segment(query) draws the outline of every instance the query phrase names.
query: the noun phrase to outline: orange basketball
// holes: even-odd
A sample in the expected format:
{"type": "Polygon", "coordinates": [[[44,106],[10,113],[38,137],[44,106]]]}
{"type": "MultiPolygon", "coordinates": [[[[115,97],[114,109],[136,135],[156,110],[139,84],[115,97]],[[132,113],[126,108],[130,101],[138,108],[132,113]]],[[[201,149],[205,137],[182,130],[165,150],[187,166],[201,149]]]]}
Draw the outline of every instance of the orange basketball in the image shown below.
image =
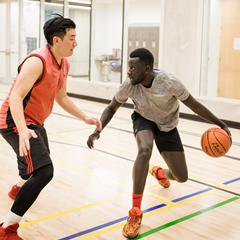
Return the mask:
{"type": "Polygon", "coordinates": [[[232,142],[231,139],[227,133],[223,129],[219,128],[211,128],[206,131],[203,134],[201,138],[201,142],[202,150],[208,155],[214,157],[220,157],[226,154],[231,146],[232,142]]]}

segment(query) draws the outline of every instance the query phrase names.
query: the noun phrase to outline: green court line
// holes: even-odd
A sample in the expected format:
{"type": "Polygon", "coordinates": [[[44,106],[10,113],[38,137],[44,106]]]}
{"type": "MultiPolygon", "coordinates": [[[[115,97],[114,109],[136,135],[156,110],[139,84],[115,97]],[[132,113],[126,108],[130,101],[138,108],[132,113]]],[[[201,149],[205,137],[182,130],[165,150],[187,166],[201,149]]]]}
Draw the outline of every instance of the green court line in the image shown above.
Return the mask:
{"type": "Polygon", "coordinates": [[[171,227],[172,226],[182,222],[199,215],[217,208],[235,201],[239,199],[240,199],[240,197],[236,196],[236,197],[231,198],[216,204],[209,207],[195,212],[183,217],[167,223],[151,230],[139,235],[135,238],[133,239],[141,239],[155,233],[167,228],[171,227]]]}

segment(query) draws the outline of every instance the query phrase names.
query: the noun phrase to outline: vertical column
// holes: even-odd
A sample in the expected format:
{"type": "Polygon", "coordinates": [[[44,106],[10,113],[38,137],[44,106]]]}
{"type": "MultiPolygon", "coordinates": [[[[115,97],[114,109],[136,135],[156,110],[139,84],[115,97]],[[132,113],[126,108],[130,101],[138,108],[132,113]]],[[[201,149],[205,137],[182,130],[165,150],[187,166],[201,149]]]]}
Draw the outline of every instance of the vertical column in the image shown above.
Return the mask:
{"type": "Polygon", "coordinates": [[[39,36],[39,47],[43,46],[44,42],[43,33],[43,25],[45,21],[45,11],[44,0],[40,0],[40,21],[39,36]]]}
{"type": "Polygon", "coordinates": [[[123,0],[123,28],[122,45],[122,58],[121,56],[122,62],[121,80],[121,83],[127,79],[128,55],[128,16],[129,2],[125,0],[123,0]]]}
{"type": "Polygon", "coordinates": [[[20,0],[19,3],[19,8],[18,23],[18,30],[19,28],[18,35],[18,62],[19,64],[22,59],[22,46],[21,48],[22,42],[22,34],[23,18],[23,0],[20,0]]]}
{"type": "Polygon", "coordinates": [[[63,14],[65,18],[68,18],[69,16],[68,1],[69,0],[64,0],[64,4],[63,11],[64,14],[63,14]]]}
{"type": "Polygon", "coordinates": [[[8,0],[6,2],[6,34],[5,32],[6,40],[6,67],[6,82],[10,82],[11,74],[11,43],[10,39],[11,37],[11,2],[12,1],[8,0]]]}

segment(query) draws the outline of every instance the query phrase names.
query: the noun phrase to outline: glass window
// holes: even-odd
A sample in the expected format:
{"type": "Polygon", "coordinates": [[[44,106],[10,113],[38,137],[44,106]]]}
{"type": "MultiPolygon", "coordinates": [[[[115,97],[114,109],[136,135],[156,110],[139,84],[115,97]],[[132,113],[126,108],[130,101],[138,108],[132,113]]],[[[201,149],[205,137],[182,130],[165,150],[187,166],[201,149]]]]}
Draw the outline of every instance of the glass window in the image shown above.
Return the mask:
{"type": "Polygon", "coordinates": [[[45,0],[45,4],[44,2],[45,8],[45,12],[44,10],[45,15],[45,19],[44,23],[45,22],[51,18],[55,17],[54,16],[53,14],[57,13],[58,14],[63,15],[63,4],[64,0],[45,0]]]}
{"type": "Polygon", "coordinates": [[[69,75],[74,78],[79,78],[87,80],[89,80],[90,46],[90,29],[91,7],[91,1],[85,1],[79,0],[81,1],[75,0],[76,1],[71,0],[68,5],[69,9],[69,18],[71,18],[76,24],[77,40],[78,46],[75,48],[73,56],[72,55],[69,59],[70,63],[70,71],[69,75]]]}
{"type": "Polygon", "coordinates": [[[147,0],[149,1],[141,0],[129,0],[128,19],[128,55],[132,51],[137,48],[146,48],[151,51],[154,56],[154,68],[158,68],[159,52],[159,38],[160,16],[160,0],[147,0]]]}
{"type": "Polygon", "coordinates": [[[45,44],[46,44],[46,40],[43,33],[42,28],[45,22],[50,19],[53,18],[54,18],[54,14],[59,14],[63,16],[64,7],[63,2],[64,4],[64,0],[45,0],[44,5],[44,18],[42,19],[41,34],[41,46],[45,44]]]}
{"type": "Polygon", "coordinates": [[[97,0],[93,2],[92,25],[92,41],[91,74],[91,80],[96,81],[120,83],[121,75],[121,54],[122,48],[123,16],[123,0],[105,1],[97,0]]]}
{"type": "Polygon", "coordinates": [[[40,20],[39,22],[40,16],[40,1],[34,0],[36,1],[26,0],[24,1],[23,10],[23,20],[22,35],[21,48],[21,52],[22,54],[21,59],[25,58],[26,55],[33,50],[39,47],[39,30],[40,20]],[[28,20],[31,19],[31,21],[28,20]]]}

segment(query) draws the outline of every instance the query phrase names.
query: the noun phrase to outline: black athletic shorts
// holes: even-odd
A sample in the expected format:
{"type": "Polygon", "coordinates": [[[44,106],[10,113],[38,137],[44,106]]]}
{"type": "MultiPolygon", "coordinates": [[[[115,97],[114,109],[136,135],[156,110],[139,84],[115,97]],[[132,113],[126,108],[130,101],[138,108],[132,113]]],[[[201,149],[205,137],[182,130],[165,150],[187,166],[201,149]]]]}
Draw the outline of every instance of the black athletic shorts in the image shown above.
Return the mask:
{"type": "Polygon", "coordinates": [[[153,132],[156,145],[160,153],[166,151],[184,151],[183,147],[177,128],[175,128],[171,131],[167,132],[160,131],[156,124],[152,121],[148,120],[140,115],[140,114],[134,111],[131,116],[133,123],[133,128],[135,137],[136,135],[139,131],[146,130],[150,130],[153,132]]]}
{"type": "Polygon", "coordinates": [[[17,131],[16,128],[6,129],[0,131],[3,137],[11,146],[16,154],[17,158],[19,173],[19,175],[23,177],[25,179],[29,176],[30,176],[33,171],[39,168],[49,164],[52,164],[52,161],[50,157],[50,153],[47,134],[45,129],[43,126],[39,125],[30,125],[27,127],[33,130],[34,130],[38,137],[36,138],[31,138],[30,141],[30,150],[28,155],[23,157],[19,157],[19,136],[17,131]]]}

